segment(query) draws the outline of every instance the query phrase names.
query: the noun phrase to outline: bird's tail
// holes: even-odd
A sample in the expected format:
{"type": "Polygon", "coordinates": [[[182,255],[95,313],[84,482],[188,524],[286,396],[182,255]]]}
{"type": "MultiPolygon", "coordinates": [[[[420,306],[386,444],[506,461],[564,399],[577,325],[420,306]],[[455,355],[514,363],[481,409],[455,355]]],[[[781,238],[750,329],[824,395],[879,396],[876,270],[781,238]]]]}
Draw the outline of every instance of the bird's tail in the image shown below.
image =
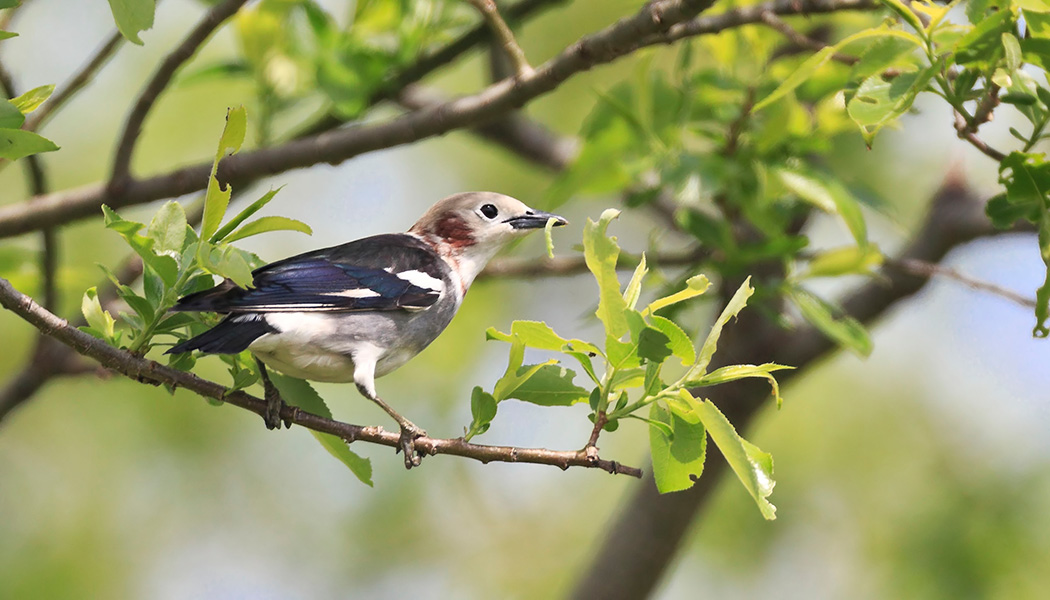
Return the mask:
{"type": "Polygon", "coordinates": [[[165,354],[175,354],[198,350],[205,353],[220,354],[236,354],[246,349],[254,340],[267,333],[276,333],[277,329],[271,326],[262,315],[252,314],[240,314],[226,317],[217,325],[211,329],[199,335],[178,344],[169,349],[165,354]]]}

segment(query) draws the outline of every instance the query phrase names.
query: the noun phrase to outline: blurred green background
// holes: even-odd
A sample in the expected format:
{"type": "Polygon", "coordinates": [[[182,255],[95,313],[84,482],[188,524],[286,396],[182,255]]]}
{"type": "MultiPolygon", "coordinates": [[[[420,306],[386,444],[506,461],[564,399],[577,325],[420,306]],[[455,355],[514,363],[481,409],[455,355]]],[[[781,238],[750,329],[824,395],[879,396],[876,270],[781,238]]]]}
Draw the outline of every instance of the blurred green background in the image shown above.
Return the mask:
{"type": "MultiPolygon", "coordinates": [[[[376,488],[364,487],[303,430],[267,432],[257,416],[232,407],[214,407],[186,391],[171,394],[119,378],[55,381],[0,427],[0,598],[548,598],[563,595],[586,566],[610,519],[639,482],[595,471],[492,464],[436,456],[409,473],[386,447],[354,447],[374,461],[376,488]]],[[[727,479],[691,534],[657,598],[1041,598],[1050,585],[1050,413],[1047,342],[1032,339],[1030,310],[940,279],[900,306],[873,330],[876,352],[866,361],[844,354],[822,363],[786,389],[783,410],[769,409],[748,437],[776,458],[778,520],[764,522],[744,489],[727,479]]],[[[429,204],[451,192],[487,188],[539,204],[552,176],[462,132],[346,162],[278,176],[257,186],[286,185],[267,211],[298,217],[315,227],[313,238],[290,233],[268,235],[246,246],[268,260],[374,233],[406,229],[429,204]]],[[[599,330],[577,299],[595,292],[588,275],[564,279],[479,282],[449,330],[416,360],[378,383],[385,398],[434,435],[455,437],[470,419],[468,394],[474,385],[490,386],[504,370],[506,346],[483,340],[486,326],[505,329],[513,319],[543,319],[565,334],[583,336],[599,330]]],[[[982,193],[994,189],[995,165],[955,140],[944,108],[931,105],[867,151],[858,137],[841,140],[836,169],[869,185],[891,204],[890,216],[869,215],[873,235],[885,249],[899,244],[950,167],[957,166],[982,193]]],[[[201,15],[197,2],[164,0],[144,46],[124,48],[90,88],[46,129],[63,150],[45,157],[56,189],[91,183],[107,173],[116,131],[150,69],[201,15]]],[[[65,79],[113,28],[105,1],[37,0],[22,8],[15,28],[22,36],[3,42],[2,55],[23,89],[65,79]]],[[[147,126],[134,169],[143,175],[198,161],[212,152],[227,106],[251,101],[249,85],[204,83],[176,87],[162,97],[147,126]]],[[[545,409],[507,402],[481,443],[578,448],[591,430],[584,407],[545,409]]],[[[950,255],[948,265],[1029,295],[1043,280],[1034,236],[1015,235],[972,244],[950,255]]],[[[535,64],[637,5],[638,1],[578,1],[537,18],[522,31],[523,46],[535,64]]],[[[95,263],[112,266],[124,255],[118,236],[102,229],[100,218],[82,222],[63,233],[62,312],[74,315],[83,289],[100,279],[95,263]]],[[[563,134],[575,134],[599,89],[645,66],[633,58],[583,75],[529,107],[529,114],[563,134]]],[[[0,312],[0,377],[10,378],[28,356],[33,331],[23,321],[0,312]]],[[[320,385],[338,419],[386,425],[386,417],[349,386],[320,385]]],[[[605,456],[648,467],[646,431],[628,423],[601,444],[605,456]]],[[[582,223],[617,200],[587,197],[564,207],[572,224],[556,234],[556,249],[565,255],[580,238],[582,223]]],[[[469,91],[482,84],[483,59],[475,55],[438,82],[446,91],[469,91]]],[[[643,214],[628,214],[613,227],[627,249],[642,250],[653,226],[643,214]]],[[[0,174],[0,203],[23,197],[22,174],[10,167],[0,174]]],[[[203,50],[201,61],[225,55],[234,42],[224,30],[203,50]]],[[[818,223],[809,234],[828,241],[843,235],[834,224],[818,223]]],[[[516,256],[540,256],[542,241],[535,238],[513,250],[516,256]]],[[[203,372],[221,380],[224,369],[213,358],[203,372]]],[[[129,218],[148,217],[153,206],[124,211],[129,218]]],[[[2,242],[34,247],[36,240],[26,237],[2,242]]]]}

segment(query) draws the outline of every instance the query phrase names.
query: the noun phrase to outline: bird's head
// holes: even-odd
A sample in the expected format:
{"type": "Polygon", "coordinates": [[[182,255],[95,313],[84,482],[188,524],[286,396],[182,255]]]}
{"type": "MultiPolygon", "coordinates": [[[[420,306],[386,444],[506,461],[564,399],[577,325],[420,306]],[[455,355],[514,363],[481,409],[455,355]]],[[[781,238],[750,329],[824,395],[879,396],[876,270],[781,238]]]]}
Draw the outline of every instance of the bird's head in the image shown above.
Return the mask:
{"type": "Polygon", "coordinates": [[[509,196],[491,192],[466,192],[446,197],[431,207],[409,230],[431,245],[440,254],[455,265],[466,287],[498,251],[509,242],[532,231],[544,228],[549,218],[555,219],[555,227],[567,224],[566,218],[530,208],[523,203],[509,196]]]}

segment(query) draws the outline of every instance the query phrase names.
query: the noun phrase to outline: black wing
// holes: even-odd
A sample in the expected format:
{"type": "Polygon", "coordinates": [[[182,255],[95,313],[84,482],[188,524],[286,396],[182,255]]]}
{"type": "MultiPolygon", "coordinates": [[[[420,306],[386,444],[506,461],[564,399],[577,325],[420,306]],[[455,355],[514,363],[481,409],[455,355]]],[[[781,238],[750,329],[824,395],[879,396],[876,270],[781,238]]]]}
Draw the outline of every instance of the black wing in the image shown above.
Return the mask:
{"type": "Polygon", "coordinates": [[[173,311],[208,311],[222,313],[328,311],[377,311],[426,308],[436,303],[443,289],[449,267],[432,251],[415,237],[403,234],[388,234],[363,239],[338,246],[310,252],[269,264],[253,272],[253,286],[248,289],[240,288],[228,280],[213,288],[184,297],[173,307],[173,311]],[[399,275],[408,272],[418,272],[409,278],[427,285],[418,285],[399,275]]]}

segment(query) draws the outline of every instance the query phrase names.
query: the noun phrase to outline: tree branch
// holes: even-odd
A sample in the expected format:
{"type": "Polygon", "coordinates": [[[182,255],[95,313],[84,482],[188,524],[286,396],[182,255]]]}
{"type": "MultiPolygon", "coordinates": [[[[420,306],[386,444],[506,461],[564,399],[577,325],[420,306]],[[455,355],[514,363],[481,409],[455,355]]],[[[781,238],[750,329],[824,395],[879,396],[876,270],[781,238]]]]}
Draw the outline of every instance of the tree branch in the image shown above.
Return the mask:
{"type": "Polygon", "coordinates": [[[533,71],[523,51],[517,42],[510,28],[501,16],[494,0],[466,0],[471,4],[481,13],[500,42],[503,50],[513,63],[518,77],[524,77],[530,75],[533,71]]]}
{"type": "MultiPolygon", "coordinates": [[[[483,22],[442,48],[419,59],[411,66],[403,70],[390,79],[370,96],[367,105],[371,106],[396,98],[403,89],[418,82],[437,69],[452,62],[464,54],[492,37],[492,30],[483,22]]],[[[522,0],[503,11],[507,22],[515,23],[536,14],[543,9],[566,2],[568,0],[522,0]]],[[[303,127],[293,138],[297,139],[316,135],[344,125],[346,121],[334,115],[327,114],[314,123],[303,127]]]]}
{"type": "MultiPolygon", "coordinates": [[[[566,169],[576,153],[578,142],[575,138],[560,136],[517,111],[499,119],[472,127],[471,132],[482,138],[507,149],[524,159],[557,172],[566,169]]],[[[412,85],[405,88],[398,97],[398,103],[412,110],[421,110],[448,102],[448,98],[436,90],[417,85],[412,85]]]]}
{"type": "Polygon", "coordinates": [[[901,258],[885,260],[884,264],[885,268],[895,269],[907,274],[925,277],[941,276],[958,282],[974,290],[986,292],[1003,298],[1024,307],[1034,309],[1037,304],[1035,299],[1024,296],[1001,286],[977,279],[952,268],[918,259],[901,258]]]}
{"type": "MultiPolygon", "coordinates": [[[[530,76],[499,82],[474,95],[461,97],[444,104],[408,114],[389,122],[328,132],[273,147],[240,153],[225,159],[219,169],[220,179],[237,187],[260,177],[322,163],[336,164],[367,152],[407,144],[501,116],[534,99],[550,92],[567,79],[594,66],[610,62],[627,55],[644,46],[644,42],[709,6],[714,0],[664,0],[646,4],[635,16],[623,19],[598,33],[586,36],[540,67],[530,76]]],[[[201,190],[205,187],[211,165],[206,163],[178,170],[166,175],[140,180],[129,176],[116,186],[93,185],[43,197],[31,207],[8,207],[0,211],[0,237],[15,235],[46,226],[61,224],[96,213],[103,198],[115,209],[201,190]]]]}
{"type": "Polygon", "coordinates": [[[177,71],[189,60],[220,25],[237,12],[247,0],[225,0],[208,11],[202,19],[183,41],[171,53],[166,56],[137,99],[127,119],[115,153],[110,181],[110,185],[119,187],[126,179],[130,178],[130,165],[135,146],[141,134],[142,125],[155,102],[168,86],[177,71]]]}
{"type": "Polygon", "coordinates": [[[959,138],[965,140],[982,153],[996,161],[1000,162],[1006,158],[1006,155],[1000,151],[990,146],[978,137],[971,127],[967,123],[965,117],[957,111],[955,113],[955,127],[959,138]]]}
{"type": "MultiPolygon", "coordinates": [[[[610,600],[645,598],[649,596],[664,574],[696,517],[727,470],[727,462],[718,459],[717,447],[709,445],[704,474],[691,490],[672,494],[659,495],[650,475],[615,519],[584,576],[579,581],[571,597],[610,600]]],[[[757,311],[744,311],[732,327],[727,327],[720,342],[717,358],[720,362],[774,362],[796,366],[795,370],[783,372],[778,378],[782,385],[838,349],[833,342],[811,326],[787,332],[759,316],[757,311]]],[[[937,263],[952,249],[980,237],[998,234],[983,212],[984,202],[977,198],[957,179],[951,175],[936,195],[926,220],[899,258],[937,263]]],[[[890,270],[885,272],[886,278],[859,287],[842,303],[848,313],[868,325],[927,284],[928,278],[890,270]]],[[[768,404],[769,387],[746,385],[705,389],[738,431],[744,431],[760,410],[768,404]]]]}
{"type": "MultiPolygon", "coordinates": [[[[83,355],[98,361],[102,366],[144,383],[185,388],[201,396],[226,402],[262,416],[266,409],[266,401],[239,391],[232,392],[220,384],[203,379],[191,373],[180,371],[112,346],[75,328],[11,286],[6,279],[0,278],[0,304],[37,328],[41,333],[62,343],[83,355]]],[[[531,463],[556,466],[564,470],[570,467],[597,468],[610,473],[641,477],[641,470],[597,457],[593,452],[567,451],[473,444],[460,439],[446,439],[423,437],[415,441],[416,448],[428,454],[447,454],[475,459],[484,463],[497,462],[531,463]]],[[[366,427],[339,422],[305,412],[295,407],[284,406],[280,412],[283,420],[317,431],[334,435],[349,442],[362,441],[397,448],[399,444],[399,433],[386,431],[381,427],[366,427]]]]}

